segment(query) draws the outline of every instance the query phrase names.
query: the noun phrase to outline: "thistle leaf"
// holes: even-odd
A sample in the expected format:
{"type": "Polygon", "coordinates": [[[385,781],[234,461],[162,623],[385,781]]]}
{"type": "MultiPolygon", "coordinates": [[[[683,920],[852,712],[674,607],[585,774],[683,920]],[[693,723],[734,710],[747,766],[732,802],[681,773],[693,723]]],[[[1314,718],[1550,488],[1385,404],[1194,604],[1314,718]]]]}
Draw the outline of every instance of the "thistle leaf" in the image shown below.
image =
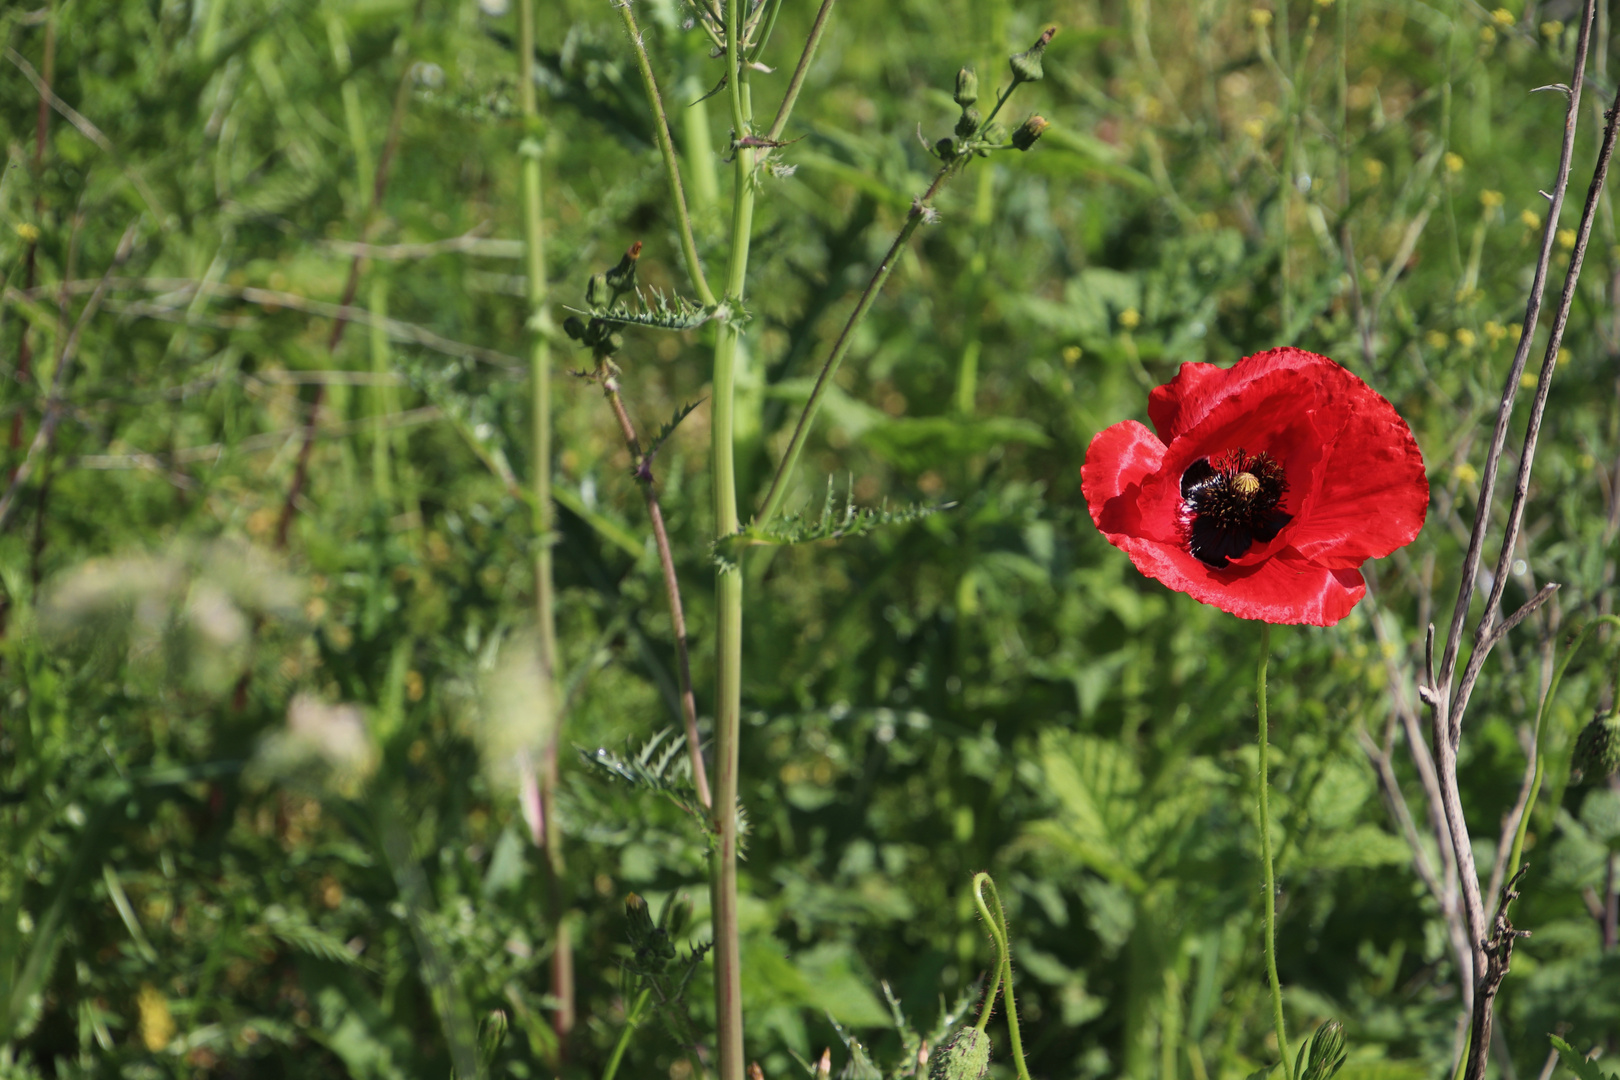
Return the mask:
{"type": "Polygon", "coordinates": [[[812,516],[808,511],[783,515],[763,524],[751,523],[733,533],[714,542],[713,555],[722,566],[734,565],[742,548],[754,545],[789,545],[838,540],[862,536],[885,526],[907,524],[955,507],[955,502],[932,505],[912,504],[892,509],[885,504],[875,507],[863,507],[847,496],[840,505],[829,477],[826,495],[819,513],[812,516]]]}

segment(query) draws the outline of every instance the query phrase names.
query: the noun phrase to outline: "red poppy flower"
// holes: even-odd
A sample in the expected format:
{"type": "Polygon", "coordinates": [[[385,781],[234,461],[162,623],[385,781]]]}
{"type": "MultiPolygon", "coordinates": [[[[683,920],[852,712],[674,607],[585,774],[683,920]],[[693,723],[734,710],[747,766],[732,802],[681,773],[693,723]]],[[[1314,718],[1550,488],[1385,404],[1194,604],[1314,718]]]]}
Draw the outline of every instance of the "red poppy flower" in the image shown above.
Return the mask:
{"type": "Polygon", "coordinates": [[[1148,412],[1157,434],[1133,420],[1100,431],[1088,448],[1082,471],[1083,489],[1093,520],[1110,542],[1126,552],[1139,570],[1170,587],[1240,617],[1275,623],[1333,625],[1346,616],[1366,591],[1358,567],[1367,559],[1384,556],[1415,539],[1425,520],[1429,491],[1422,457],[1410,430],[1388,401],[1332,359],[1286,346],[1246,358],[1227,370],[1203,363],[1184,363],[1174,380],[1150,393],[1148,412]]]}

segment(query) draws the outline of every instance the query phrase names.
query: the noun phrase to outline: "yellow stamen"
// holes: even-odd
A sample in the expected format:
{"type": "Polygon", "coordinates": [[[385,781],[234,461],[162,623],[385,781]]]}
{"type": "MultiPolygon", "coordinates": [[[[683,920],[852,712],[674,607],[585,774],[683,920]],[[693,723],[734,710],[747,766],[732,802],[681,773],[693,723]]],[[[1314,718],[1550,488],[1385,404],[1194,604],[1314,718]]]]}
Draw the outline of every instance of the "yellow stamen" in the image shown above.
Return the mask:
{"type": "Polygon", "coordinates": [[[1233,479],[1233,488],[1238,495],[1247,498],[1254,496],[1260,490],[1260,483],[1254,475],[1248,472],[1241,472],[1233,479]]]}

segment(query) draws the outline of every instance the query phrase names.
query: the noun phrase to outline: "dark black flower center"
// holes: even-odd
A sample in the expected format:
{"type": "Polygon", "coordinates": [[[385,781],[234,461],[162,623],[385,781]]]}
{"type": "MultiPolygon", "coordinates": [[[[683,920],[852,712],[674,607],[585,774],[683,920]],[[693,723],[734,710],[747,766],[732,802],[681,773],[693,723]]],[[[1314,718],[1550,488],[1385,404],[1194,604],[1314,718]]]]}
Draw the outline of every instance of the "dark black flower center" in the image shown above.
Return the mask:
{"type": "Polygon", "coordinates": [[[1277,509],[1288,488],[1282,466],[1267,453],[1249,455],[1240,449],[1195,461],[1184,472],[1180,482],[1182,498],[1181,518],[1191,554],[1210,567],[1220,569],[1247,552],[1254,542],[1270,542],[1291,520],[1291,515],[1277,509]]]}

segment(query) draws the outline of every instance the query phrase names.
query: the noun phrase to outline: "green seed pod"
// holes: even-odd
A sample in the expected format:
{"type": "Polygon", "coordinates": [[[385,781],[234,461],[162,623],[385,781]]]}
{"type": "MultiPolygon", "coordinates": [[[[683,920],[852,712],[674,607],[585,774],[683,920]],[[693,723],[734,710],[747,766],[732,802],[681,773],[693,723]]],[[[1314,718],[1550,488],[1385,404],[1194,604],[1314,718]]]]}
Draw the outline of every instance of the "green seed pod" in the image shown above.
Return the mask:
{"type": "Polygon", "coordinates": [[[955,133],[959,138],[968,139],[977,131],[981,118],[980,110],[970,107],[964,107],[961,115],[955,127],[955,133]]]}
{"type": "Polygon", "coordinates": [[[586,323],[577,316],[568,316],[563,323],[563,329],[570,338],[576,341],[582,341],[587,331],[586,323]]]}
{"type": "Polygon", "coordinates": [[[1598,713],[1579,735],[1574,749],[1573,764],[1587,780],[1602,780],[1620,771],[1620,712],[1612,709],[1606,715],[1598,713]]]}
{"type": "Polygon", "coordinates": [[[978,78],[975,70],[971,67],[962,67],[957,74],[954,98],[955,102],[964,109],[977,101],[978,95],[978,78]]]}
{"type": "Polygon", "coordinates": [[[1012,139],[1013,145],[1022,152],[1030,150],[1046,129],[1050,126],[1049,122],[1039,115],[1031,115],[1014,133],[1012,139]]]}
{"type": "Polygon", "coordinates": [[[1056,32],[1056,27],[1049,27],[1031,48],[1021,53],[1013,55],[1009,61],[1015,83],[1040,81],[1044,77],[1043,64],[1043,57],[1045,49],[1056,32]]]}
{"type": "Polygon", "coordinates": [[[929,1080],[981,1080],[988,1075],[991,1049],[989,1036],[971,1027],[965,1027],[929,1056],[929,1080]]]}

